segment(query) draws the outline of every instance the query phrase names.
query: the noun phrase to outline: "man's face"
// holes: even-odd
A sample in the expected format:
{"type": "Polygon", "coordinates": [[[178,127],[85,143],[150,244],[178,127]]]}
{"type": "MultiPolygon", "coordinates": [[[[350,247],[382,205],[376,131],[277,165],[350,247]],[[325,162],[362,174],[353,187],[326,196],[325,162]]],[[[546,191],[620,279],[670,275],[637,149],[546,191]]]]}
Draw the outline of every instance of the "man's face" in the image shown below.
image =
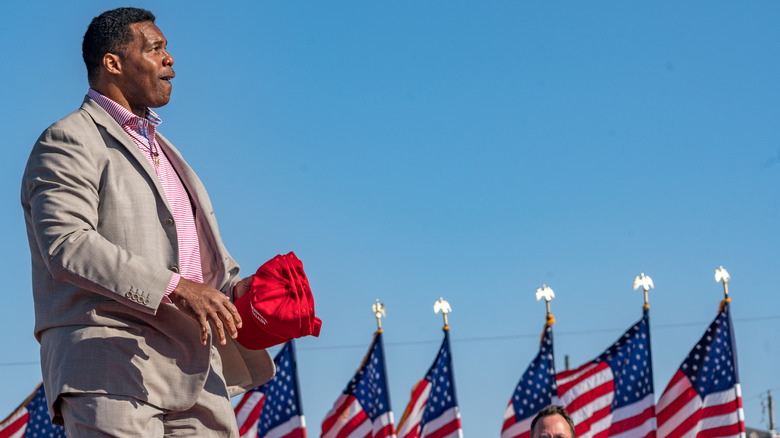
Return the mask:
{"type": "Polygon", "coordinates": [[[166,50],[167,40],[157,26],[151,22],[140,22],[129,25],[134,37],[123,50],[120,56],[121,61],[121,75],[120,88],[132,111],[139,115],[148,107],[157,108],[169,103],[172,86],[170,81],[175,75],[172,66],[174,61],[171,55],[166,50]]]}
{"type": "Polygon", "coordinates": [[[538,420],[532,432],[532,438],[572,438],[570,427],[564,418],[561,415],[556,414],[543,417],[538,420]]]}

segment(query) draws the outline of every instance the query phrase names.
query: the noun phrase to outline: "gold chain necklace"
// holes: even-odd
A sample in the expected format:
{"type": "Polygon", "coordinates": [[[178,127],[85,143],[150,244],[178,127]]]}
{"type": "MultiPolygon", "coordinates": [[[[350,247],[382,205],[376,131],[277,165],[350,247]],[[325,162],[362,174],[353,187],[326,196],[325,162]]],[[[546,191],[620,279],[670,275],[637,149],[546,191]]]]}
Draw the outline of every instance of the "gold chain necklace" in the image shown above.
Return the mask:
{"type": "Polygon", "coordinates": [[[151,146],[151,141],[149,146],[148,147],[145,143],[141,142],[144,147],[148,150],[153,159],[154,167],[156,171],[160,163],[159,152],[158,148],[156,146],[154,147],[151,146]]]}

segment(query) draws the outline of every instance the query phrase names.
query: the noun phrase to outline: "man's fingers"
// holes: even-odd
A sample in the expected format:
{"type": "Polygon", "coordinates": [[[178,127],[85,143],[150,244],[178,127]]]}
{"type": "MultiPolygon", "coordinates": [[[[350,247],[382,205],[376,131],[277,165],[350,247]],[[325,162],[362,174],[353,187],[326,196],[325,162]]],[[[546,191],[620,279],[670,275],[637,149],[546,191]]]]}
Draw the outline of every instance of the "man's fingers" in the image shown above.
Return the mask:
{"type": "Polygon", "coordinates": [[[201,329],[201,342],[204,346],[205,345],[207,344],[208,336],[208,322],[205,316],[201,315],[198,317],[198,321],[200,325],[201,329]]]}
{"type": "Polygon", "coordinates": [[[222,320],[228,331],[231,337],[235,339],[238,334],[238,329],[240,326],[240,317],[234,307],[230,302],[226,302],[224,307],[220,309],[219,316],[222,320]]]}
{"type": "Polygon", "coordinates": [[[211,322],[214,327],[216,333],[219,341],[221,345],[226,345],[226,340],[224,332],[224,328],[221,320],[219,314],[211,314],[211,322]]]}
{"type": "Polygon", "coordinates": [[[241,328],[243,324],[242,319],[237,309],[234,304],[229,301],[226,303],[226,307],[230,313],[236,329],[235,333],[237,337],[237,329],[241,328]]]}

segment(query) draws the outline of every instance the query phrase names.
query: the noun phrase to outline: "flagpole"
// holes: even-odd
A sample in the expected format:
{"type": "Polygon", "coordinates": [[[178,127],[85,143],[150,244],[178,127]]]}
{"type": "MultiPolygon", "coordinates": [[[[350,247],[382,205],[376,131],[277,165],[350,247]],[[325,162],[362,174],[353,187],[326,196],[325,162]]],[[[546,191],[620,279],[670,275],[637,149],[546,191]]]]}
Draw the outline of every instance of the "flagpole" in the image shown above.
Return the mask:
{"type": "Polygon", "coordinates": [[[449,331],[448,319],[448,315],[452,310],[450,304],[441,297],[434,304],[434,312],[437,313],[441,312],[443,316],[444,322],[443,331],[445,332],[449,331]]]}
{"type": "MultiPolygon", "coordinates": [[[[737,424],[740,432],[740,436],[744,436],[745,431],[744,424],[744,416],[741,397],[742,399],[741,389],[739,383],[737,360],[737,354],[733,329],[733,324],[729,310],[726,315],[729,333],[729,337],[732,349],[732,357],[735,376],[734,392],[735,396],[735,403],[736,411],[740,420],[737,424]]],[[[730,276],[726,269],[721,265],[715,272],[715,278],[716,282],[723,282],[724,298],[721,302],[719,308],[719,313],[724,311],[725,306],[731,301],[728,292],[728,283],[730,280],[730,276]]]]}
{"type": "Polygon", "coordinates": [[[647,347],[647,369],[649,373],[649,384],[650,392],[654,394],[654,379],[652,355],[651,334],[649,316],[649,307],[648,290],[655,287],[654,286],[652,278],[642,273],[634,278],[633,290],[636,290],[640,287],[642,287],[644,297],[643,314],[643,319],[646,325],[647,347]]]}
{"type": "Polygon", "coordinates": [[[303,422],[304,413],[302,407],[301,398],[302,400],[298,376],[297,365],[297,357],[295,345],[295,340],[293,339],[288,341],[289,345],[290,362],[293,379],[294,388],[296,397],[295,398],[295,403],[298,413],[302,418],[303,422]]]}
{"type": "Polygon", "coordinates": [[[536,290],[536,297],[537,301],[544,299],[546,303],[546,315],[545,330],[542,331],[542,336],[539,343],[544,342],[544,337],[547,328],[555,324],[555,319],[551,312],[551,307],[550,302],[555,296],[554,291],[549,287],[545,283],[544,285],[536,290]]]}

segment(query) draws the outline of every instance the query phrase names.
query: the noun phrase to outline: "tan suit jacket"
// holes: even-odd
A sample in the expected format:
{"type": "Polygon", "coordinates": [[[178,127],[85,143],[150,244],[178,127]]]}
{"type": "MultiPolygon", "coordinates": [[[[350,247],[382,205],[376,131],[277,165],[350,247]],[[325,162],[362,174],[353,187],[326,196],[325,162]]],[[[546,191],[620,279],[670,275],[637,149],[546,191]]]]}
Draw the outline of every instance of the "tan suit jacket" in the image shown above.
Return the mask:
{"type": "MultiPolygon", "coordinates": [[[[154,169],[121,127],[95,102],[86,97],[82,107],[49,127],[36,142],[24,172],[21,195],[31,253],[36,337],[41,345],[41,365],[51,413],[60,421],[55,401],[60,394],[70,392],[107,393],[134,397],[164,409],[183,410],[193,405],[204,384],[210,366],[222,367],[226,387],[206,390],[226,392],[230,397],[272,379],[275,369],[267,350],[250,351],[228,338],[228,346],[219,346],[210,336],[208,346],[200,345],[199,326],[172,304],[161,303],[172,272],[178,269],[178,246],[174,219],[154,169]],[[209,360],[212,353],[221,360],[209,360]]],[[[222,243],[211,202],[200,180],[168,141],[158,133],[158,143],[178,173],[192,200],[202,259],[204,282],[230,296],[240,270],[222,243]]]]}

